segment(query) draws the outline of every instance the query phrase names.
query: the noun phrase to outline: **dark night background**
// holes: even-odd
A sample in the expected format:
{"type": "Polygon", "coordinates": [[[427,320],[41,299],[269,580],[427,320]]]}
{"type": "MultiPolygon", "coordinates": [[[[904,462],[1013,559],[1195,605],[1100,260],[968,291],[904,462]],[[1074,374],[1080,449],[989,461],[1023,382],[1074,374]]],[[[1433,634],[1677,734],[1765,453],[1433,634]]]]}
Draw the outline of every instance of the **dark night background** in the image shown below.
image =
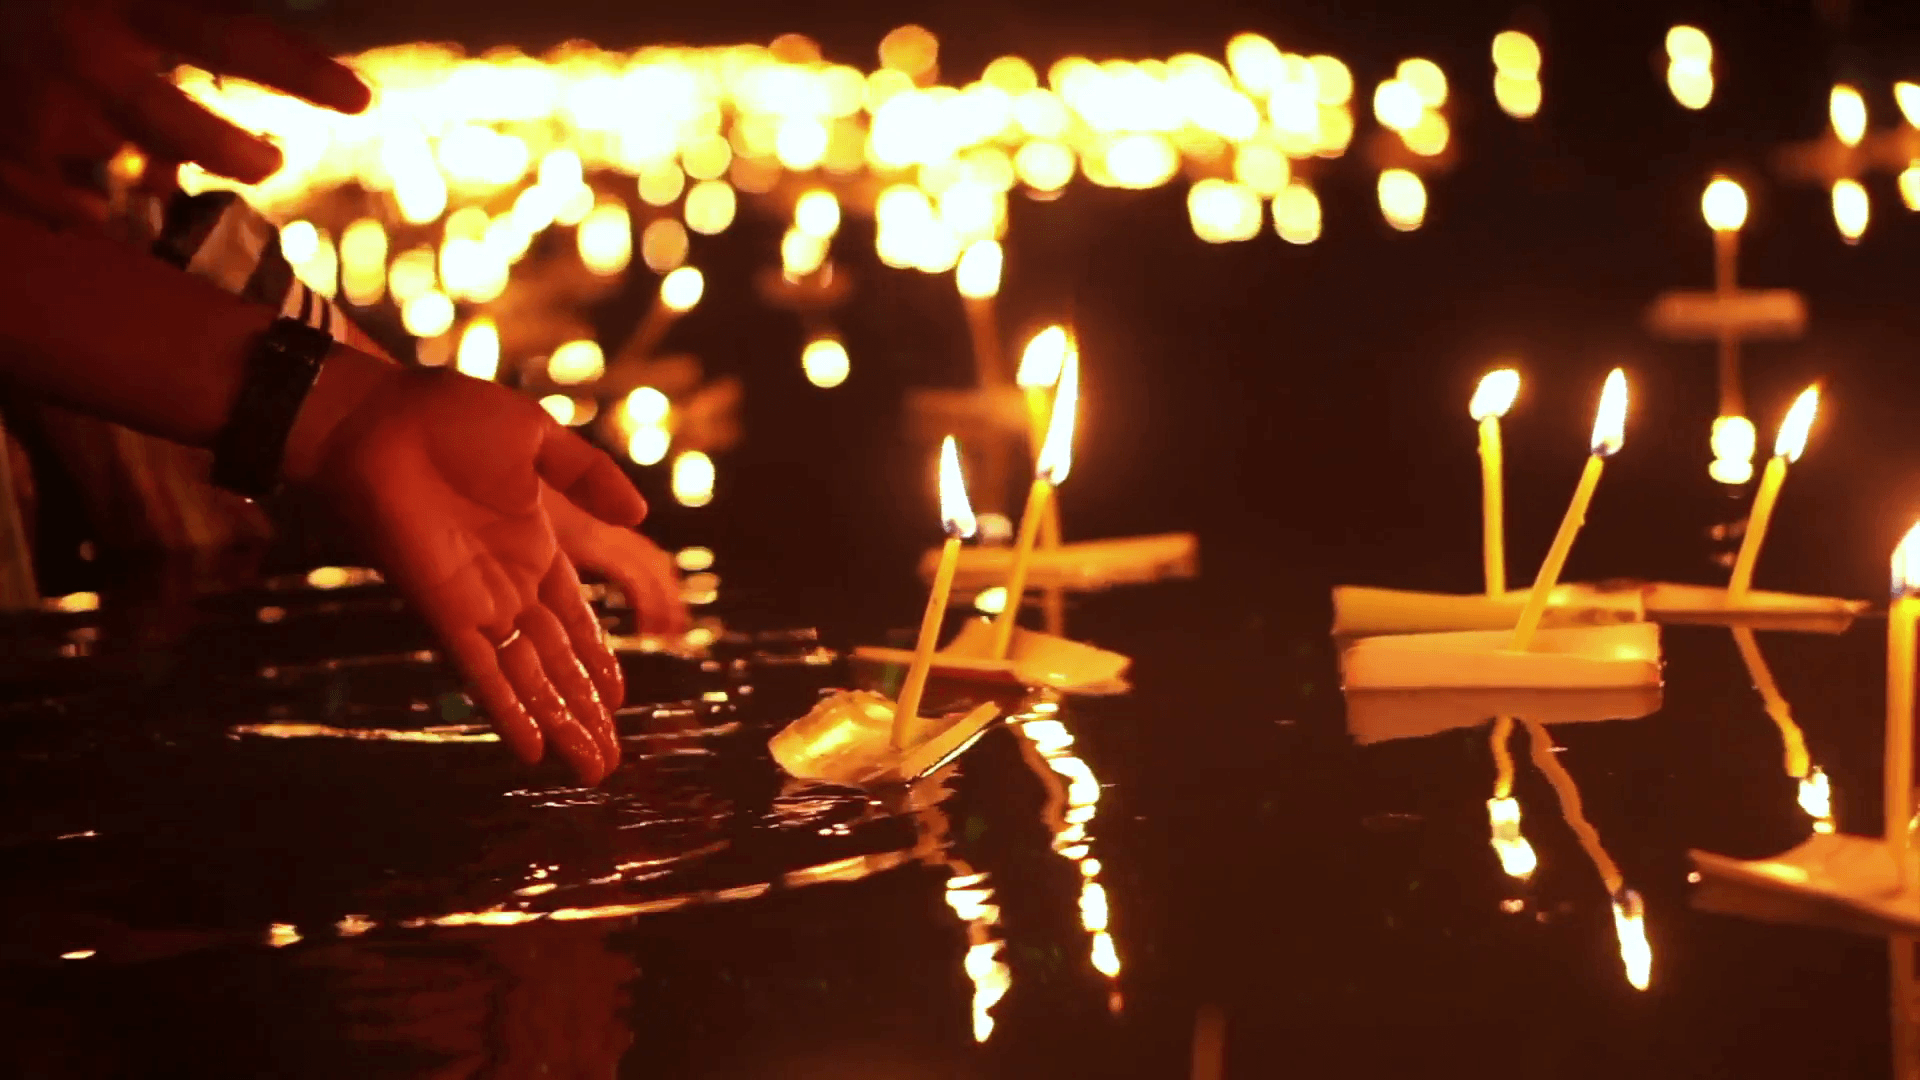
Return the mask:
{"type": "MultiPolygon", "coordinates": [[[[1362,142],[1371,87],[1406,56],[1432,57],[1448,73],[1456,168],[1429,181],[1426,225],[1401,235],[1380,220],[1372,173],[1355,152],[1322,173],[1323,237],[1303,248],[1274,237],[1215,247],[1192,236],[1181,182],[1143,194],[1076,185],[1054,203],[1013,197],[1001,310],[1009,344],[1071,309],[1080,335],[1085,403],[1074,473],[1060,495],[1069,539],[1189,529],[1202,540],[1198,582],[1094,597],[1075,612],[1075,631],[1135,655],[1139,694],[1076,708],[1089,765],[1113,788],[1100,822],[1128,993],[1122,1019],[1018,973],[994,1043],[971,1059],[953,993],[914,1015],[919,959],[953,979],[954,949],[887,939],[930,902],[924,882],[874,878],[857,908],[811,894],[743,914],[717,908],[650,931],[639,968],[682,981],[641,984],[630,1075],[749,1076],[1183,1076],[1196,1006],[1218,1003],[1228,1015],[1228,1076],[1883,1076],[1888,1045],[1882,942],[1699,915],[1687,910],[1685,848],[1771,855],[1805,836],[1768,726],[1720,632],[1669,632],[1667,710],[1645,723],[1583,725],[1563,737],[1596,823],[1649,905],[1655,988],[1637,996],[1621,982],[1602,896],[1533,777],[1520,784],[1543,867],[1531,916],[1506,917],[1485,844],[1486,745],[1472,732],[1360,751],[1347,742],[1325,629],[1332,583],[1468,590],[1479,587],[1477,472],[1466,400],[1495,359],[1516,357],[1527,382],[1506,427],[1513,577],[1528,578],[1575,480],[1603,374],[1624,365],[1634,395],[1625,449],[1611,464],[1566,576],[1718,581],[1705,532],[1735,507],[1705,475],[1715,396],[1712,346],[1652,339],[1642,315],[1657,292],[1711,285],[1712,246],[1698,198],[1716,170],[1744,180],[1751,202],[1740,268],[1744,284],[1801,289],[1812,313],[1806,338],[1746,349],[1747,397],[1764,446],[1794,393],[1818,379],[1826,392],[1811,447],[1789,480],[1759,574],[1762,588],[1879,598],[1891,548],[1920,511],[1919,369],[1920,219],[1901,207],[1891,173],[1871,174],[1872,224],[1857,247],[1838,238],[1825,189],[1781,183],[1771,166],[1777,147],[1824,133],[1830,85],[1845,78],[1866,94],[1872,131],[1898,123],[1891,82],[1920,75],[1920,4],[1309,3],[767,5],[319,0],[294,15],[342,51],[413,39],[542,49],[574,36],[609,47],[815,37],[829,59],[868,67],[886,30],[913,21],[940,35],[943,82],[968,82],[995,56],[1125,58],[1220,52],[1233,32],[1259,30],[1290,51],[1334,53],[1354,70],[1362,142]],[[1490,38],[1508,26],[1532,31],[1544,50],[1544,108],[1531,123],[1506,118],[1491,100],[1490,38]],[[1677,21],[1703,26],[1716,45],[1716,95],[1703,113],[1683,111],[1665,89],[1662,35],[1677,21]],[[850,1047],[892,1047],[854,1074],[850,1047]]],[[[922,595],[909,569],[935,521],[925,453],[900,435],[903,390],[967,378],[967,333],[951,281],[878,266],[869,223],[851,222],[839,246],[860,288],[840,317],[854,372],[838,390],[812,389],[799,372],[800,325],[753,298],[750,275],[777,258],[779,227],[747,202],[735,227],[693,246],[709,291],[670,342],[746,380],[746,442],[721,457],[716,502],[700,511],[673,506],[662,469],[642,472],[662,542],[714,546],[731,589],[768,621],[817,624],[838,645],[909,623],[922,595]]],[[[1852,832],[1878,828],[1879,623],[1848,636],[1767,643],[1852,832]]]]}

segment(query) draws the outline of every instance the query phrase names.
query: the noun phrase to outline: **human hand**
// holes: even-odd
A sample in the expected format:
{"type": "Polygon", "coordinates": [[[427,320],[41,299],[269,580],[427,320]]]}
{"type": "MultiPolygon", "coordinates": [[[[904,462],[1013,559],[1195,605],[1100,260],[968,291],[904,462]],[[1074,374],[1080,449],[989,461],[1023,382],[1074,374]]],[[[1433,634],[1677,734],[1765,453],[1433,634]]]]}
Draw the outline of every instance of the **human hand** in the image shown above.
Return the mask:
{"type": "Polygon", "coordinates": [[[680,578],[671,556],[646,536],[632,529],[612,526],[574,505],[565,495],[543,484],[542,501],[555,530],[560,548],[576,567],[595,572],[614,580],[635,612],[640,633],[667,634],[686,632],[692,621],[680,593],[680,578]]]}
{"type": "Polygon", "coordinates": [[[167,59],[185,60],[213,73],[246,79],[341,112],[358,113],[368,106],[372,94],[356,75],[313,45],[259,17],[242,13],[239,0],[7,0],[0,4],[0,93],[10,106],[0,113],[0,189],[28,210],[61,225],[105,218],[106,207],[98,193],[70,179],[72,169],[103,163],[129,141],[159,162],[194,162],[214,173],[252,184],[278,171],[283,159],[276,145],[219,117],[168,82],[163,67],[167,59]]]}
{"type": "Polygon", "coordinates": [[[645,516],[646,504],[611,459],[557,423],[536,404],[502,387],[452,372],[407,371],[343,347],[331,355],[294,425],[283,470],[290,481],[312,487],[366,544],[374,561],[428,621],[503,740],[526,762],[538,761],[551,744],[586,784],[596,783],[614,769],[620,752],[611,714],[625,696],[619,667],[582,592],[573,564],[561,550],[541,493],[545,485],[609,527],[637,525],[645,516]]]}

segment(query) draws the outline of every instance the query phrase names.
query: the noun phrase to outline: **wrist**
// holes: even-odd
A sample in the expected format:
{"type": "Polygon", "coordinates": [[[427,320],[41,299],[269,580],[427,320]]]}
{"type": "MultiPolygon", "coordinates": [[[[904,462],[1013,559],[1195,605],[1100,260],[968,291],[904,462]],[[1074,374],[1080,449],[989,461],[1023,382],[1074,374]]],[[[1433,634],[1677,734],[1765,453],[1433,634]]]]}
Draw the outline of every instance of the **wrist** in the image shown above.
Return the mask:
{"type": "Polygon", "coordinates": [[[282,466],[282,479],[293,485],[307,485],[319,474],[342,425],[385,387],[405,377],[405,368],[343,345],[336,345],[327,357],[290,430],[282,466]]]}

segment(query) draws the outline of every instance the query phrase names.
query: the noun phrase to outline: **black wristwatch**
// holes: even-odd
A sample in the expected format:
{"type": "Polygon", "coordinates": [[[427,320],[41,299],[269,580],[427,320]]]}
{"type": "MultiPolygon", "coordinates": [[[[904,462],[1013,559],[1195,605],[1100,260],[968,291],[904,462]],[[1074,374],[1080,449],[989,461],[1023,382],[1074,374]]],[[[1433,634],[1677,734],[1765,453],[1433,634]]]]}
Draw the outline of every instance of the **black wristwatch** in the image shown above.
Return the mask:
{"type": "Polygon", "coordinates": [[[331,335],[288,316],[276,319],[250,353],[234,409],[213,443],[214,461],[210,478],[216,485],[253,499],[265,498],[277,489],[288,439],[297,416],[335,342],[331,335]]]}

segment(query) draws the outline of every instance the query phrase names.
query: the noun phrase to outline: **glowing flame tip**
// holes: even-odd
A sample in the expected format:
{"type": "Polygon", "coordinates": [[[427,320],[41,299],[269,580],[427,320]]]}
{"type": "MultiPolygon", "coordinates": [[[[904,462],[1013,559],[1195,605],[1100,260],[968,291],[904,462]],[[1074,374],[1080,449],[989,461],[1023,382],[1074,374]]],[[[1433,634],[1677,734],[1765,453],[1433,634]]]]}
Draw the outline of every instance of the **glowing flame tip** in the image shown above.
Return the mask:
{"type": "Polygon", "coordinates": [[[1520,377],[1517,371],[1509,368],[1502,368],[1488,373],[1481,379],[1471,400],[1469,409],[1471,417],[1476,421],[1504,417],[1515,401],[1520,384],[1520,377]]]}
{"type": "Polygon", "coordinates": [[[964,539],[973,536],[977,529],[977,520],[971,508],[965,486],[956,439],[950,435],[943,440],[939,471],[939,494],[943,524],[948,535],[964,539]]]}
{"type": "Polygon", "coordinates": [[[1064,326],[1053,324],[1036,333],[1025,348],[1016,377],[1017,384],[1024,389],[1053,387],[1060,379],[1068,353],[1074,350],[1072,340],[1064,326]]]}
{"type": "Polygon", "coordinates": [[[1079,372],[1079,360],[1076,353],[1070,352],[1065,358],[1055,394],[1052,415],[1038,459],[1036,473],[1056,487],[1066,479],[1072,463],[1072,445],[1077,407],[1079,372]]]}
{"type": "Polygon", "coordinates": [[[1892,591],[1895,596],[1905,595],[1920,588],[1920,523],[1916,523],[1895,549],[1892,560],[1892,591]]]}
{"type": "Polygon", "coordinates": [[[1618,452],[1624,441],[1624,430],[1628,401],[1628,389],[1623,370],[1616,367],[1607,377],[1597,412],[1590,445],[1592,453],[1604,457],[1609,457],[1618,452]]]}
{"type": "Polygon", "coordinates": [[[1790,462],[1797,462],[1804,451],[1810,429],[1816,415],[1820,396],[1819,389],[1817,385],[1809,387],[1802,392],[1791,407],[1778,432],[1774,451],[1775,456],[1785,458],[1790,462]]]}

